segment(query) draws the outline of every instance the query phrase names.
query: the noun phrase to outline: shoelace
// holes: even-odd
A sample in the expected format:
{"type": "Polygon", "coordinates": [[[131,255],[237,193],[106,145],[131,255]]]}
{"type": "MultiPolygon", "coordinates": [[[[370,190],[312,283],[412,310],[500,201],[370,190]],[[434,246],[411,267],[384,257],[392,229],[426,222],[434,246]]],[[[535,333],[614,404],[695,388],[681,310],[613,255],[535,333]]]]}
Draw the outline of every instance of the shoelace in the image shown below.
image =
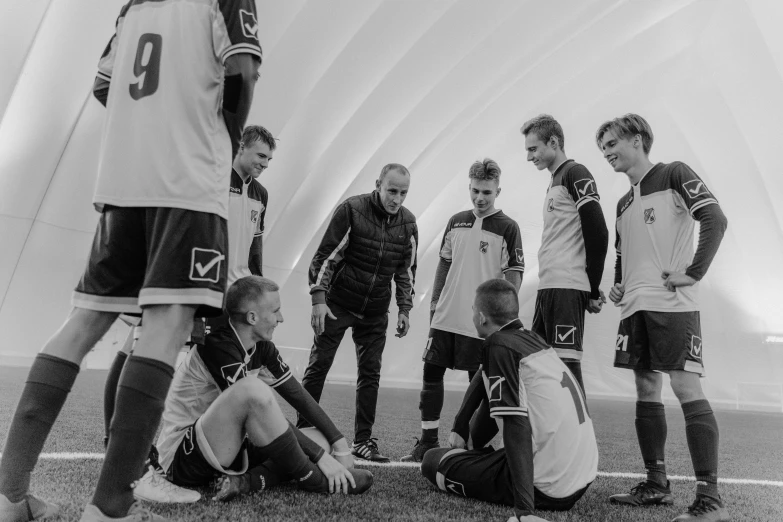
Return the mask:
{"type": "Polygon", "coordinates": [[[642,493],[642,494],[650,492],[651,493],[659,493],[659,491],[650,486],[645,480],[632,487],[631,492],[633,494],[642,493]]]}
{"type": "Polygon", "coordinates": [[[716,509],[716,505],[708,501],[702,497],[698,497],[688,509],[688,513],[695,515],[699,515],[707,513],[716,509]]]}

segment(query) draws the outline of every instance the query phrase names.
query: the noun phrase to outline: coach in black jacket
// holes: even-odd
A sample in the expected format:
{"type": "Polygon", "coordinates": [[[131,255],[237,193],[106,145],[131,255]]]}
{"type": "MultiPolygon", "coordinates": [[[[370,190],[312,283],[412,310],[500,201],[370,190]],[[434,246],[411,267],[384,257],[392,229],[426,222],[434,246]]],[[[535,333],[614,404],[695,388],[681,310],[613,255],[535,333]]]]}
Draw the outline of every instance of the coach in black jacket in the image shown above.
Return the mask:
{"type": "MultiPolygon", "coordinates": [[[[319,402],[326,377],[346,329],[351,327],[358,361],[355,431],[352,453],[357,457],[378,462],[389,462],[381,453],[371,435],[375,416],[383,351],[386,339],[392,278],[396,285],[396,297],[398,308],[397,337],[406,336],[409,326],[408,315],[412,305],[418,235],[415,217],[402,204],[406,197],[410,183],[410,174],[404,166],[390,163],[384,167],[372,193],[350,197],[337,207],[309,268],[309,281],[313,304],[311,324],[315,334],[314,343],[302,384],[315,400],[319,402]]],[[[309,426],[301,416],[298,422],[299,427],[309,426]]]]}

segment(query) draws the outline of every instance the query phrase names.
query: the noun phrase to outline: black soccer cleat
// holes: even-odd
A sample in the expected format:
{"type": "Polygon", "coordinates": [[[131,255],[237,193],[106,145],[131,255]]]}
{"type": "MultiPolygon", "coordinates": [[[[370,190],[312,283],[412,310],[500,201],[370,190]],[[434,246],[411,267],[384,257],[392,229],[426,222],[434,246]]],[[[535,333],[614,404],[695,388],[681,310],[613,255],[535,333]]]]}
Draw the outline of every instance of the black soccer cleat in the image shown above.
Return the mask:
{"type": "Polygon", "coordinates": [[[440,446],[438,441],[432,441],[432,442],[416,439],[416,442],[411,453],[401,458],[401,462],[416,462],[421,463],[426,452],[431,449],[439,448],[440,446]]]}
{"type": "Polygon", "coordinates": [[[356,485],[356,487],[352,487],[349,482],[349,489],[348,494],[356,495],[361,494],[370,489],[374,482],[374,478],[372,474],[369,470],[353,468],[348,470],[353,477],[356,485]]]}
{"type": "Polygon", "coordinates": [[[695,500],[688,508],[686,512],[674,518],[672,522],[689,522],[693,521],[708,522],[725,522],[730,520],[729,514],[721,500],[701,495],[697,495],[695,500]]]}
{"type": "Polygon", "coordinates": [[[617,494],[610,496],[610,503],[615,504],[634,506],[667,505],[673,504],[674,500],[671,494],[669,480],[664,488],[650,481],[642,481],[632,488],[629,493],[617,494]]]}
{"type": "Polygon", "coordinates": [[[352,455],[357,458],[379,463],[386,463],[390,462],[390,459],[380,453],[377,444],[377,438],[371,438],[364,441],[358,442],[354,442],[352,445],[352,455]]]}

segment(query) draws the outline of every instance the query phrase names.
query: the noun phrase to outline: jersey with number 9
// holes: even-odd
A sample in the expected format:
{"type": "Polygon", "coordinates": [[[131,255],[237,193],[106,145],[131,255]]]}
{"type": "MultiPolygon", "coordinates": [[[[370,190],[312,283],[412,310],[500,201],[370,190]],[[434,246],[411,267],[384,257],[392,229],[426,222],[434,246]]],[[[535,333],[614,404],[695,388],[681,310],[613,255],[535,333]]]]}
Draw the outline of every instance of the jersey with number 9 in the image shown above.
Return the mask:
{"type": "Polygon", "coordinates": [[[263,58],[258,39],[258,25],[254,0],[131,0],[121,10],[114,33],[99,62],[98,78],[110,82],[94,204],[99,211],[105,204],[129,207],[173,207],[217,214],[227,219],[229,176],[231,172],[231,143],[222,114],[221,107],[225,60],[234,54],[247,53],[263,58]]]}
{"type": "MultiPolygon", "coordinates": [[[[592,423],[583,392],[573,376],[554,351],[541,337],[512,323],[512,328],[505,328],[491,335],[484,344],[482,370],[490,408],[490,415],[498,420],[511,415],[528,416],[532,430],[534,473],[534,484],[537,489],[552,498],[564,498],[584,487],[595,479],[597,472],[598,452],[592,423]]],[[[504,440],[504,445],[508,446],[516,442],[504,440]]]]}

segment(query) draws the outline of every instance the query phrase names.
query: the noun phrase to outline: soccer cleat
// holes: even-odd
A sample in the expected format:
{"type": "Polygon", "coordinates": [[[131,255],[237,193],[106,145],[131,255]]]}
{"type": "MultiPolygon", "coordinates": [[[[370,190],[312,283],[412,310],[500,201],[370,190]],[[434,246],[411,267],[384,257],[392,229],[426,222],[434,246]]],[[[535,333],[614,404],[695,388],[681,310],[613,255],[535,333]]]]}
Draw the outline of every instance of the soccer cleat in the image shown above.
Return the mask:
{"type": "Polygon", "coordinates": [[[642,481],[632,488],[630,493],[616,494],[610,497],[611,504],[620,504],[634,506],[665,505],[669,505],[673,504],[674,500],[669,487],[670,485],[669,481],[664,489],[651,481],[642,481]]]}
{"type": "Polygon", "coordinates": [[[700,521],[703,522],[722,522],[729,521],[730,517],[728,511],[723,505],[720,499],[717,500],[707,496],[697,495],[695,500],[688,508],[686,512],[673,519],[673,522],[700,521]]]}
{"type": "Polygon", "coordinates": [[[4,495],[0,494],[0,521],[5,522],[26,522],[39,520],[56,515],[59,510],[58,506],[29,494],[21,501],[14,503],[10,502],[4,495]]]}
{"type": "Polygon", "coordinates": [[[251,493],[250,480],[249,472],[242,475],[224,475],[216,481],[216,492],[213,500],[225,502],[229,501],[241,495],[251,493]]]}
{"type": "Polygon", "coordinates": [[[87,504],[80,520],[82,522],[168,522],[170,520],[151,512],[147,509],[141,506],[140,502],[135,502],[130,508],[126,517],[114,518],[104,515],[102,511],[93,504],[87,504]]]}
{"type": "Polygon", "coordinates": [[[161,469],[150,465],[147,472],[144,476],[133,484],[133,494],[136,499],[160,503],[190,503],[197,502],[201,497],[199,492],[178,486],[169,481],[161,469]]]}
{"type": "Polygon", "coordinates": [[[430,442],[417,439],[411,454],[402,457],[401,462],[417,462],[421,463],[423,461],[424,455],[428,450],[440,447],[438,441],[434,441],[430,442]]]}
{"type": "Polygon", "coordinates": [[[374,479],[372,473],[368,470],[354,468],[348,470],[353,477],[356,484],[355,488],[349,484],[349,489],[348,494],[357,495],[366,492],[373,485],[374,479]]]}
{"type": "Polygon", "coordinates": [[[371,438],[364,441],[358,442],[354,442],[352,445],[352,453],[354,457],[378,463],[386,463],[390,462],[390,459],[380,453],[377,444],[377,438],[371,438]]]}

